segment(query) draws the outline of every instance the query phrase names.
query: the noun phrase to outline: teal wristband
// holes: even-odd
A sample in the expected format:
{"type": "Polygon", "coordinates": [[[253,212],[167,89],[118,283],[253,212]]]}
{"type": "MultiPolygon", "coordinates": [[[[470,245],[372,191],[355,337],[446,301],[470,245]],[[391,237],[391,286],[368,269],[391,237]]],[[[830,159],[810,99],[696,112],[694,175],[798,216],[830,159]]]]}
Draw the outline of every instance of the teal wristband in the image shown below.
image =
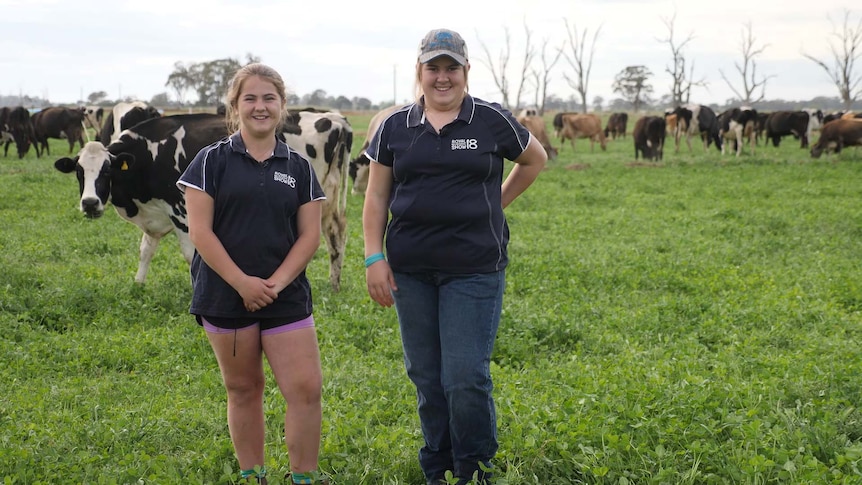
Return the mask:
{"type": "Polygon", "coordinates": [[[384,254],[382,252],[378,252],[378,253],[373,254],[365,258],[365,267],[367,268],[373,264],[381,260],[384,260],[385,258],[384,254]]]}

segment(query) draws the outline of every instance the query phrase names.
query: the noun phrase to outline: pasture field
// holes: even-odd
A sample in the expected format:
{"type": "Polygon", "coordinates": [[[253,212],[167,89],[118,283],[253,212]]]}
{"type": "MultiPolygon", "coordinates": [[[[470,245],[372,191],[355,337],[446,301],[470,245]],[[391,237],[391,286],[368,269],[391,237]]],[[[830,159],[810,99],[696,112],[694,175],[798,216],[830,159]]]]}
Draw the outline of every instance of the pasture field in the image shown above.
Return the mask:
{"type": "MultiPolygon", "coordinates": [[[[534,185],[506,211],[512,233],[504,310],[493,362],[500,445],[496,484],[862,484],[862,214],[862,153],[856,150],[815,160],[790,137],[778,148],[759,146],[756,156],[720,156],[716,150],[666,148],[663,163],[634,163],[631,135],[591,154],[587,141],[578,141],[575,154],[567,145],[534,185]]],[[[215,360],[202,332],[188,313],[190,290],[188,270],[174,237],[165,238],[143,286],[134,283],[140,232],[111,210],[98,220],[86,220],[76,207],[78,188],[74,176],[58,173],[51,164],[68,151],[64,141],[54,140],[51,157],[0,158],[0,479],[5,484],[235,484],[238,474],[225,419],[225,395],[215,360]]],[[[321,467],[339,485],[424,483],[415,458],[421,441],[413,389],[404,372],[395,311],[375,306],[365,292],[360,196],[351,195],[342,292],[335,293],[328,287],[328,257],[323,247],[310,266],[325,381],[321,467]]],[[[269,484],[280,484],[288,463],[282,436],[283,403],[268,371],[266,415],[269,484]]],[[[355,129],[354,152],[361,145],[370,114],[347,113],[355,129]]]]}

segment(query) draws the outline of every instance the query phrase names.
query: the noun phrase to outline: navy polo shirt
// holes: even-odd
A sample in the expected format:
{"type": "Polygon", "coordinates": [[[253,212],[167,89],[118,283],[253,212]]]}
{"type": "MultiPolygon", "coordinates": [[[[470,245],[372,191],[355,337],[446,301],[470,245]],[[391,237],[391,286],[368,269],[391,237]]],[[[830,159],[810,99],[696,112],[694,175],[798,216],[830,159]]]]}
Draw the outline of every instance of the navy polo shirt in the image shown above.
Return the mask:
{"type": "MultiPolygon", "coordinates": [[[[270,159],[260,163],[248,154],[239,132],[202,149],[194,158],[177,183],[181,190],[191,187],[204,191],[214,198],[213,230],[234,262],[247,274],[268,279],[280,265],[298,238],[297,213],[300,205],[326,198],[309,161],[279,140],[270,159]]],[[[221,317],[302,318],[312,313],[312,298],[310,286],[304,271],[287,287],[280,292],[275,302],[254,313],[245,310],[241,296],[202,260],[196,251],[191,266],[193,296],[190,310],[191,314],[221,317]]]]}
{"type": "Polygon", "coordinates": [[[393,183],[389,204],[391,216],[386,231],[386,246],[389,265],[397,272],[443,272],[459,274],[496,272],[507,266],[507,247],[509,232],[501,201],[501,189],[504,159],[515,160],[526,148],[530,138],[528,130],[518,123],[510,112],[495,103],[490,103],[467,95],[457,118],[441,129],[439,135],[427,121],[421,102],[406,106],[392,114],[383,122],[371,141],[366,153],[372,161],[392,168],[393,183]]]}

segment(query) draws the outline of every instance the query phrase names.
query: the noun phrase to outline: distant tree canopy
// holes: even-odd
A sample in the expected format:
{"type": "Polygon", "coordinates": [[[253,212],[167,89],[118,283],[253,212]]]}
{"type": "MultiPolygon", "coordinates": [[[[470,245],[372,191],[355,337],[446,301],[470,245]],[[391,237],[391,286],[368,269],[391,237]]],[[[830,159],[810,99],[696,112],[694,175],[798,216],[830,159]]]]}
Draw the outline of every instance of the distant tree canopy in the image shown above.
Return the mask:
{"type": "Polygon", "coordinates": [[[179,61],[174,64],[174,70],[168,77],[165,86],[173,89],[180,104],[184,103],[185,93],[190,90],[195,92],[198,98],[195,104],[203,106],[210,106],[217,105],[226,92],[230,81],[237,70],[245,65],[256,62],[260,62],[260,58],[248,53],[245,62],[232,58],[218,59],[206,62],[185,64],[179,61]]]}
{"type": "Polygon", "coordinates": [[[639,111],[642,105],[650,101],[649,95],[653,92],[653,87],[647,81],[652,76],[652,72],[644,66],[639,65],[637,66],[627,66],[616,75],[612,88],[615,93],[620,94],[623,98],[631,103],[635,111],[639,111]]]}

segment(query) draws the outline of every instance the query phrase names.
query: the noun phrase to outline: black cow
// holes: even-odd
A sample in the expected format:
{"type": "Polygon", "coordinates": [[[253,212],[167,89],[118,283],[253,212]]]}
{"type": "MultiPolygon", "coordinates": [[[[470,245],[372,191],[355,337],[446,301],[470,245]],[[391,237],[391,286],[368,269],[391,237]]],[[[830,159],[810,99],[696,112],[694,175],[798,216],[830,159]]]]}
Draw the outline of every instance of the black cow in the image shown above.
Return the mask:
{"type": "Polygon", "coordinates": [[[687,105],[677,107],[672,111],[676,116],[676,129],[674,134],[677,153],[679,151],[680,139],[683,135],[691,152],[692,150],[690,140],[691,136],[698,135],[703,139],[704,150],[707,150],[711,143],[715,141],[716,147],[720,152],[722,145],[721,139],[719,133],[718,121],[714,111],[707,106],[701,105],[687,105]]]}
{"type": "MultiPolygon", "coordinates": [[[[174,230],[184,256],[190,263],[194,250],[188,235],[184,197],[175,185],[180,175],[200,149],[228,135],[224,116],[212,114],[189,114],[161,117],[148,120],[122,132],[117,140],[106,147],[99,142],[88,143],[75,158],[62,158],[55,162],[55,168],[63,173],[77,173],[81,198],[79,208],[89,217],[101,216],[109,199],[120,216],[138,226],[143,232],[140,248],[140,260],[135,282],[145,282],[150,262],[161,238],[174,230]]],[[[346,119],[334,113],[291,112],[281,134],[288,144],[311,162],[327,197],[322,213],[322,226],[330,257],[330,280],[335,290],[340,289],[340,276],[346,241],[346,223],[347,165],[352,143],[352,130],[346,119]]]]}
{"type": "MultiPolygon", "coordinates": [[[[755,139],[755,126],[757,119],[757,111],[749,107],[734,107],[723,112],[718,116],[719,133],[723,141],[733,141],[737,157],[741,154],[744,138],[747,135],[750,141],[750,149],[752,156],[754,153],[755,139]]],[[[724,155],[726,143],[722,143],[721,150],[724,155]]]]}
{"type": "Polygon", "coordinates": [[[604,131],[605,137],[610,137],[615,140],[618,135],[625,139],[627,128],[628,114],[624,112],[620,112],[616,113],[612,113],[609,118],[604,131]]]}
{"type": "Polygon", "coordinates": [[[809,144],[808,134],[809,128],[809,113],[802,111],[777,111],[770,114],[766,121],[765,128],[765,137],[772,140],[773,146],[778,147],[783,136],[792,135],[796,138],[801,140],[801,148],[807,148],[809,144]]]}
{"type": "Polygon", "coordinates": [[[119,138],[121,132],[138,124],[149,119],[161,117],[161,115],[157,109],[140,101],[129,102],[123,102],[116,104],[107,115],[102,126],[101,130],[97,139],[107,146],[114,141],[119,138]]]}
{"type": "Polygon", "coordinates": [[[664,117],[658,116],[643,116],[636,121],[633,131],[633,136],[635,151],[635,159],[638,159],[639,153],[642,154],[644,159],[653,159],[657,161],[663,159],[663,147],[666,136],[666,121],[664,117]]]}
{"type": "Polygon", "coordinates": [[[0,138],[4,143],[4,157],[8,156],[8,149],[10,144],[14,142],[17,150],[19,159],[23,158],[28,153],[31,144],[35,138],[31,117],[29,111],[21,106],[13,108],[3,107],[0,111],[0,138]]]}
{"type": "Polygon", "coordinates": [[[73,153],[76,142],[83,149],[85,143],[84,138],[85,129],[84,124],[84,108],[49,107],[42,110],[33,115],[32,120],[35,136],[37,157],[44,153],[50,155],[50,151],[48,143],[48,138],[65,139],[69,142],[69,153],[73,153]]]}

